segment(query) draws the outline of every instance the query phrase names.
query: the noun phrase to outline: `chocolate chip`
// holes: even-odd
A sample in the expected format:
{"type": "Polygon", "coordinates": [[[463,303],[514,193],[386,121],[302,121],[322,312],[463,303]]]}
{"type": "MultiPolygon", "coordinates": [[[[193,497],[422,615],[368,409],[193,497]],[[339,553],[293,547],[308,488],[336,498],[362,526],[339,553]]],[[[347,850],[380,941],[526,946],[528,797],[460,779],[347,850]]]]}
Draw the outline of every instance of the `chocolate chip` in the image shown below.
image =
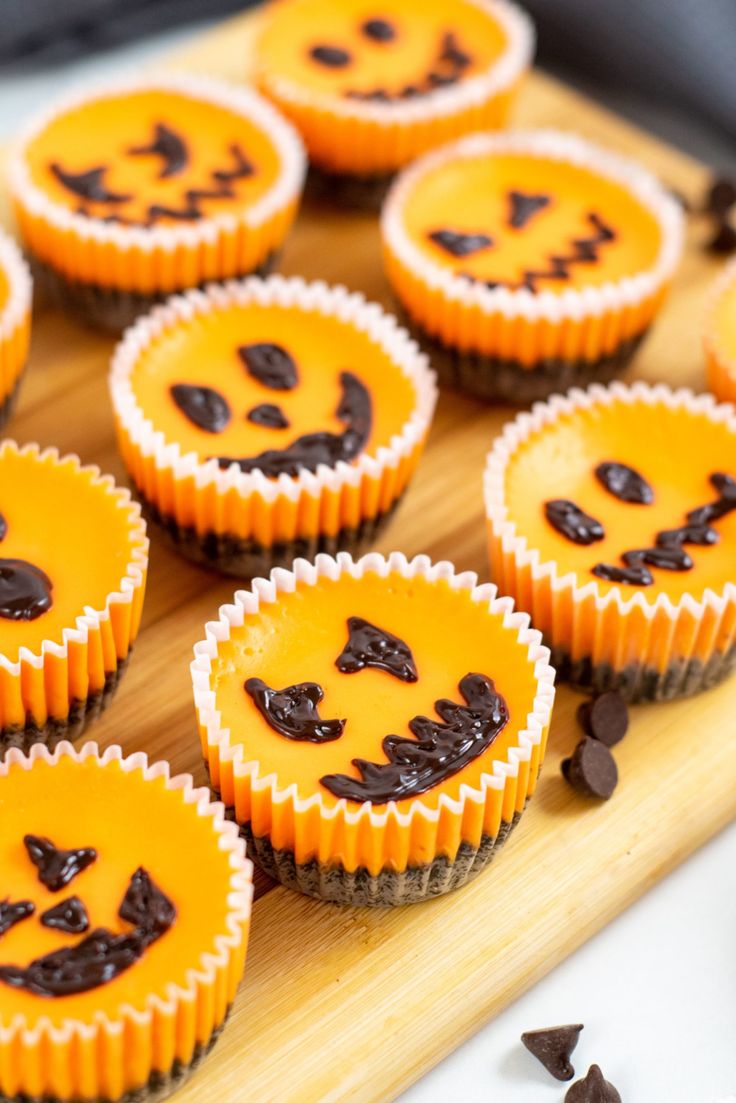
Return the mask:
{"type": "Polygon", "coordinates": [[[724,216],[722,221],[718,223],[715,231],[712,236],[706,243],[706,248],[710,251],[719,255],[732,253],[736,248],[736,226],[724,216]]]}
{"type": "Polygon", "coordinates": [[[379,18],[373,18],[367,20],[362,24],[361,29],[362,33],[367,37],[377,42],[388,42],[394,40],[396,36],[396,32],[394,27],[389,21],[379,18]]]}
{"type": "Polygon", "coordinates": [[[573,501],[562,499],[556,499],[545,502],[545,517],[553,528],[572,542],[582,545],[589,545],[605,538],[605,532],[601,523],[583,511],[573,501]]]}
{"type": "Polygon", "coordinates": [[[623,567],[611,564],[599,563],[592,568],[592,573],[603,580],[630,585],[645,586],[653,584],[654,578],[646,566],[642,565],[623,567]]]}
{"type": "Polygon", "coordinates": [[[98,853],[92,848],[81,848],[65,850],[58,848],[47,838],[27,834],[23,840],[30,859],[37,868],[39,879],[43,885],[53,892],[58,892],[95,861],[98,853]]]}
{"type": "Polygon", "coordinates": [[[268,403],[263,403],[252,408],[247,415],[247,419],[251,422],[266,427],[280,429],[289,428],[290,422],[279,405],[268,403]]]}
{"type": "Polygon", "coordinates": [[[521,1036],[521,1040],[525,1047],[538,1059],[554,1078],[560,1081],[568,1081],[574,1077],[574,1069],[569,1059],[578,1042],[580,1033],[583,1028],[583,1024],[575,1024],[524,1032],[521,1036]]]}
{"type": "Polygon", "coordinates": [[[212,387],[184,384],[171,385],[170,393],[174,402],[179,409],[195,426],[208,433],[221,433],[231,421],[231,409],[225,397],[218,391],[212,387]]]}
{"type": "Polygon", "coordinates": [[[35,905],[30,901],[20,901],[12,903],[7,899],[0,902],[0,936],[6,933],[11,927],[34,914],[35,910],[35,905]]]}
{"type": "Polygon", "coordinates": [[[606,745],[594,738],[587,737],[579,742],[571,758],[563,760],[561,768],[566,781],[581,794],[602,799],[609,799],[618,784],[618,772],[614,758],[606,745]]]}
{"type": "Polygon", "coordinates": [[[595,470],[595,475],[604,488],[620,500],[632,504],[651,504],[654,499],[654,493],[652,488],[639,472],[626,464],[615,462],[605,462],[598,465],[595,470]]]}
{"type": "Polygon", "coordinates": [[[351,56],[349,52],[343,48],[326,45],[319,45],[314,47],[310,51],[310,55],[314,60],[327,67],[332,68],[342,68],[348,66],[351,61],[351,56]]]}
{"type": "Polygon", "coordinates": [[[439,229],[428,234],[429,239],[455,257],[464,257],[491,246],[494,241],[488,236],[481,233],[469,234],[446,229],[439,229]]]}
{"type": "Polygon", "coordinates": [[[297,386],[299,378],[296,364],[287,350],[279,344],[268,342],[259,342],[240,346],[237,351],[240,359],[249,374],[265,387],[274,390],[292,390],[297,386]]]}
{"type": "Polygon", "coordinates": [[[714,177],[706,193],[704,208],[706,212],[718,215],[726,213],[736,202],[736,180],[729,177],[714,177]]]}
{"type": "Polygon", "coordinates": [[[594,1064],[590,1068],[586,1076],[571,1086],[568,1090],[565,1097],[565,1103],[621,1103],[621,1096],[614,1086],[609,1082],[605,1080],[599,1066],[594,1064]]]}
{"type": "Polygon", "coordinates": [[[89,917],[84,904],[78,896],[72,896],[49,909],[41,915],[41,924],[51,929],[55,929],[72,934],[81,934],[89,929],[89,917]]]}
{"type": "Polygon", "coordinates": [[[578,721],[587,735],[610,747],[618,743],[626,734],[629,724],[628,708],[622,697],[616,691],[608,691],[580,705],[577,712],[578,721]]]}

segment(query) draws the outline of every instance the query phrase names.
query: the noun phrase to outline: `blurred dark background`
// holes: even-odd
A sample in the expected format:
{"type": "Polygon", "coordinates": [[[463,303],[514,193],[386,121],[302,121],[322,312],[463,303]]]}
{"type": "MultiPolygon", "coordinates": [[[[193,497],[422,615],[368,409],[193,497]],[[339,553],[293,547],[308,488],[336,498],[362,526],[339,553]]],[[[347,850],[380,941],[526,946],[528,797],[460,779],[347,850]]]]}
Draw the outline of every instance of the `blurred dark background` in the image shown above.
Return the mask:
{"type": "MultiPolygon", "coordinates": [[[[736,170],[736,0],[525,0],[538,28],[538,63],[584,91],[720,169],[736,170]]],[[[0,0],[0,111],[25,88],[65,74],[77,64],[138,41],[144,47],[167,44],[170,37],[184,35],[189,25],[199,26],[249,6],[242,0],[0,0]]],[[[392,0],[377,0],[377,6],[390,10],[392,0]]],[[[134,60],[137,54],[125,49],[125,61],[134,60]]]]}

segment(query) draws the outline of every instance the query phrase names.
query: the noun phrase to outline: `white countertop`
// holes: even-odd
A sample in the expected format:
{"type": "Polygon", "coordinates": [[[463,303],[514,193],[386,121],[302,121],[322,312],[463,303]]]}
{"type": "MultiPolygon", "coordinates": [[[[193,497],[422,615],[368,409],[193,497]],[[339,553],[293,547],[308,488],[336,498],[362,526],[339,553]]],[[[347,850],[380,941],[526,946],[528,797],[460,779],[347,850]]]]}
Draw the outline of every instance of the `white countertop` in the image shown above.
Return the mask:
{"type": "MultiPolygon", "coordinates": [[[[522,1046],[518,1037],[525,1030],[574,1022],[586,1024],[572,1061],[580,1075],[596,1062],[619,1091],[624,1103],[736,1103],[736,822],[584,946],[402,1096],[401,1103],[558,1103],[563,1101],[567,1085],[556,1083],[522,1046]]],[[[63,84],[109,72],[114,66],[136,64],[192,33],[191,29],[164,35],[97,57],[45,72],[0,76],[0,140],[6,140],[26,114],[53,97],[63,84]]],[[[736,754],[736,720],[734,716],[734,742],[736,754]]]]}

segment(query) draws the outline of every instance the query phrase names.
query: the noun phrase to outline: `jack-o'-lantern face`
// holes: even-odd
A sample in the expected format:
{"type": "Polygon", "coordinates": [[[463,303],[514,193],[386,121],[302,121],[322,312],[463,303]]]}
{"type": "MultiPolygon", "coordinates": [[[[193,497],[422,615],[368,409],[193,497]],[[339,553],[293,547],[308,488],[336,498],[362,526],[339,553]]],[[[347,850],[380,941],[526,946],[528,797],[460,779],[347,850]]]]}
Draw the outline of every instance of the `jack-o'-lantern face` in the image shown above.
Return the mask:
{"type": "Polygon", "coordinates": [[[596,580],[602,591],[621,585],[630,593],[640,589],[650,599],[663,592],[675,600],[687,592],[700,599],[706,587],[718,592],[734,578],[736,539],[736,439],[725,424],[699,419],[683,409],[658,409],[655,416],[648,404],[615,403],[577,411],[574,418],[566,417],[522,445],[509,463],[506,488],[510,518],[543,560],[555,560],[559,575],[573,570],[580,585],[596,580]]]}
{"type": "Polygon", "coordinates": [[[446,0],[441,4],[428,4],[422,0],[395,0],[383,6],[366,0],[290,0],[275,7],[259,42],[259,59],[271,75],[282,75],[298,85],[334,96],[379,104],[411,100],[464,81],[489,67],[502,53],[507,43],[505,32],[488,12],[469,0],[446,0]]]}
{"type": "Polygon", "coordinates": [[[316,470],[318,465],[353,461],[363,451],[373,452],[401,429],[416,401],[413,384],[363,332],[332,317],[314,312],[252,304],[209,312],[168,331],[143,351],[132,372],[131,387],[142,410],[167,441],[176,441],[184,452],[194,451],[201,460],[215,457],[223,468],[235,461],[245,473],[257,468],[270,477],[316,470]]]}
{"type": "Polygon", "coordinates": [[[211,680],[222,723],[242,743],[245,760],[256,759],[261,776],[276,775],[280,789],[293,784],[302,797],[317,793],[328,807],[343,798],[353,805],[409,802],[419,796],[431,808],[443,793],[456,797],[463,783],[476,787],[495,759],[503,760],[527,714],[534,681],[522,646],[504,639],[503,627],[483,607],[449,587],[395,575],[383,580],[368,573],[361,578],[342,576],[337,582],[324,578],[262,605],[257,616],[221,646],[211,680]]]}
{"type": "Polygon", "coordinates": [[[220,105],[165,89],[147,89],[105,96],[82,104],[53,119],[28,147],[27,158],[34,183],[53,200],[82,215],[122,225],[143,226],[196,222],[205,217],[239,209],[258,200],[272,185],[279,171],[278,155],[267,135],[253,122],[220,105]]]}
{"type": "Polygon", "coordinates": [[[429,261],[471,282],[487,286],[555,293],[588,285],[596,286],[649,269],[655,262],[662,238],[655,216],[623,186],[584,167],[526,154],[496,153],[488,156],[464,157],[438,165],[415,180],[404,208],[407,233],[429,261]]]}

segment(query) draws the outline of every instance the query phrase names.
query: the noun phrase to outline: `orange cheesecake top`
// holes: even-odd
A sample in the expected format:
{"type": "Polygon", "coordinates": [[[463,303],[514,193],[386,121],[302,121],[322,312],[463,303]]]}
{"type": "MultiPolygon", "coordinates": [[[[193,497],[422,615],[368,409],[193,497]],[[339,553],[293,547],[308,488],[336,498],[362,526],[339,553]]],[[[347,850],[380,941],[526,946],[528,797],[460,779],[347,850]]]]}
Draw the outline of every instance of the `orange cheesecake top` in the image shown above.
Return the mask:
{"type": "Polygon", "coordinates": [[[152,993],[165,1000],[170,984],[188,987],[188,970],[200,967],[202,953],[215,953],[217,936],[228,935],[228,901],[233,873],[231,854],[220,847],[211,816],[197,814],[196,805],[184,802],[181,790],[167,788],[163,777],[146,778],[141,770],[124,771],[119,762],[102,763],[92,756],[80,762],[62,755],[56,764],[39,759],[28,769],[14,763],[0,780],[0,1028],[21,1014],[31,1028],[44,1016],[57,1026],[66,1019],[89,1021],[99,1012],[115,1017],[125,1003],[141,1011],[152,993]],[[96,960],[83,962],[85,940],[97,936],[96,960]],[[37,963],[51,953],[61,955],[53,962],[37,963]],[[112,972],[112,980],[101,980],[100,969],[112,972]]]}
{"type": "Polygon", "coordinates": [[[493,761],[505,761],[534,708],[537,686],[534,667],[516,633],[503,626],[503,618],[465,590],[452,589],[449,583],[391,573],[386,579],[368,571],[360,578],[345,574],[336,580],[322,577],[312,586],[299,581],[293,593],[280,593],[274,603],[265,602],[219,645],[209,678],[222,729],[229,729],[230,746],[242,745],[244,762],[256,761],[258,777],[274,775],[279,792],[293,785],[301,799],[318,794],[327,808],[343,797],[354,810],[366,801],[379,808],[393,799],[404,812],[418,799],[428,808],[436,808],[441,794],[457,799],[463,783],[479,789],[482,776],[492,772],[493,761]]]}
{"type": "Polygon", "coordinates": [[[420,0],[282,0],[273,4],[258,43],[258,63],[265,79],[285,80],[298,87],[327,97],[377,104],[410,103],[413,99],[457,84],[488,70],[501,57],[508,43],[507,34],[488,4],[471,0],[445,0],[435,4],[420,0]]]}
{"type": "Polygon", "coordinates": [[[487,152],[440,160],[416,175],[403,199],[402,212],[406,233],[423,258],[447,272],[485,286],[555,293],[622,280],[655,267],[662,242],[662,230],[653,212],[622,184],[588,167],[538,154],[507,151],[487,152]]]}
{"type": "Polygon", "coordinates": [[[257,122],[224,105],[180,91],[154,87],[100,95],[69,108],[52,118],[26,145],[25,156],[32,182],[52,201],[76,213],[121,226],[187,225],[208,217],[239,211],[256,203],[271,189],[280,172],[280,158],[271,138],[257,122]]]}
{"type": "Polygon", "coordinates": [[[119,590],[130,566],[134,549],[146,545],[141,524],[125,499],[89,469],[82,471],[72,459],[61,462],[52,454],[42,454],[0,445],[0,655],[12,663],[18,660],[20,647],[39,654],[43,641],[63,642],[63,629],[72,629],[88,608],[104,611],[108,597],[119,590]]]}
{"type": "Polygon", "coordinates": [[[272,477],[316,469],[317,464],[353,460],[363,451],[373,454],[399,433],[417,404],[416,386],[369,335],[350,323],[314,310],[250,303],[196,313],[161,332],[143,348],[131,372],[130,385],[141,411],[167,442],[176,442],[184,453],[193,452],[203,461],[216,456],[223,468],[236,461],[244,472],[257,469],[272,477]]]}
{"type": "Polygon", "coordinates": [[[10,295],[10,281],[8,275],[0,263],[0,317],[8,302],[10,295]]]}
{"type": "Polygon", "coordinates": [[[602,593],[619,587],[627,598],[640,591],[648,601],[666,593],[674,602],[687,593],[700,601],[706,589],[721,592],[725,584],[736,580],[736,432],[729,425],[687,408],[614,399],[610,404],[601,402],[565,413],[524,440],[510,456],[505,475],[505,498],[509,519],[529,548],[538,550],[541,563],[553,561],[559,577],[573,571],[578,585],[595,582],[602,593]]]}

